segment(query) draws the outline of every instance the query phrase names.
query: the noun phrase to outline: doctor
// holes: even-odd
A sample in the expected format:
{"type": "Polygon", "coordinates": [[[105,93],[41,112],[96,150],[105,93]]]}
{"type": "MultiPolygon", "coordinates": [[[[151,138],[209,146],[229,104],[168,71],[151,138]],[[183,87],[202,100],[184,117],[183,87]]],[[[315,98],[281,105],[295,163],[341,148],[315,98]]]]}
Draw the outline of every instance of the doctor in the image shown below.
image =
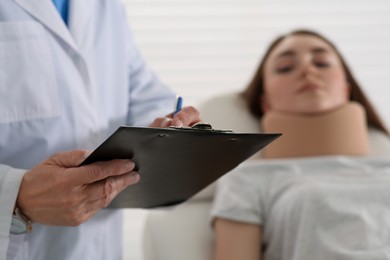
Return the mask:
{"type": "Polygon", "coordinates": [[[121,259],[122,215],[120,210],[103,210],[120,191],[139,180],[139,176],[134,170],[134,163],[129,160],[116,160],[96,163],[88,166],[76,167],[88,154],[83,149],[93,149],[112,133],[118,126],[124,124],[141,126],[146,125],[165,127],[171,125],[191,125],[201,120],[195,108],[187,107],[173,116],[160,117],[173,111],[174,94],[156,78],[146,65],[137,48],[128,27],[125,12],[119,0],[76,0],[68,2],[45,0],[0,0],[0,259],[37,259],[41,260],[64,259],[121,259]]]}

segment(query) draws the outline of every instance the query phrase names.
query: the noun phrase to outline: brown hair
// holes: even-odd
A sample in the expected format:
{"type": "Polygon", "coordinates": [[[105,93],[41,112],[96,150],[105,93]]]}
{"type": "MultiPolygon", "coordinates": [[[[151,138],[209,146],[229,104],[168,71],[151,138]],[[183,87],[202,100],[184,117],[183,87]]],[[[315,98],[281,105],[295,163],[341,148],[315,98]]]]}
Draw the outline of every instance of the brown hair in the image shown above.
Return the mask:
{"type": "Polygon", "coordinates": [[[264,69],[265,63],[272,51],[285,39],[290,36],[299,35],[307,35],[316,37],[322,40],[331,46],[339,57],[346,75],[347,80],[351,86],[350,100],[360,103],[364,108],[366,112],[368,125],[372,126],[390,136],[390,134],[376,111],[362,90],[342,56],[334,44],[318,33],[308,30],[295,30],[290,33],[278,37],[271,43],[264,56],[253,78],[245,90],[241,93],[248,105],[250,112],[258,118],[262,118],[263,114],[260,97],[264,94],[264,69]]]}

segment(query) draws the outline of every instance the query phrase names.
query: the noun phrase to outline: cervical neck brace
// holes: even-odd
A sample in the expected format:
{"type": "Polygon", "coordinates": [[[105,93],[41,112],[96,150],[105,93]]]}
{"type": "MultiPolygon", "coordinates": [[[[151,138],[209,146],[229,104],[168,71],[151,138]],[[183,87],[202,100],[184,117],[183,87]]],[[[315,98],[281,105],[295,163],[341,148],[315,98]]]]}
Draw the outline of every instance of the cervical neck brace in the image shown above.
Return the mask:
{"type": "Polygon", "coordinates": [[[263,131],[268,132],[282,132],[282,136],[264,149],[262,154],[264,158],[281,158],[328,155],[364,155],[368,154],[369,149],[367,127],[365,112],[362,106],[355,102],[351,102],[336,110],[325,114],[312,116],[302,115],[289,115],[271,111],[267,112],[263,117],[262,124],[263,131]]]}

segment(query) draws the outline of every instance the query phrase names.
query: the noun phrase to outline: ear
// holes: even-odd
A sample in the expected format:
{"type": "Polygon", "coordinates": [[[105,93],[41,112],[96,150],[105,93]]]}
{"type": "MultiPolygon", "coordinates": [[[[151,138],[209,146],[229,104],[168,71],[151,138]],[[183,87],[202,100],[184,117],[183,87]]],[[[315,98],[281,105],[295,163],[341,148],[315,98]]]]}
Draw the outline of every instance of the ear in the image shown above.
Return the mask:
{"type": "Polygon", "coordinates": [[[268,100],[265,94],[263,96],[262,94],[259,98],[259,104],[261,104],[261,109],[263,113],[266,113],[270,108],[268,101],[268,100]]]}

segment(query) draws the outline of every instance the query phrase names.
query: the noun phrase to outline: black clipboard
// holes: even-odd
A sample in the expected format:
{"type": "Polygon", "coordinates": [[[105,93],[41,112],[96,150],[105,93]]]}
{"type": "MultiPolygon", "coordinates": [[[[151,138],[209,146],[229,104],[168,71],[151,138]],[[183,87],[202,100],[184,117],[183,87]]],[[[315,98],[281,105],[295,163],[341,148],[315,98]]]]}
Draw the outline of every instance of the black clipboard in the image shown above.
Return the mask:
{"type": "Polygon", "coordinates": [[[281,135],[277,133],[237,133],[227,130],[217,130],[206,127],[196,128],[187,127],[177,128],[155,128],[120,126],[114,133],[95,150],[81,165],[85,165],[98,161],[127,158],[134,161],[138,172],[141,178],[137,184],[130,186],[120,193],[110,204],[107,208],[152,208],[175,205],[185,201],[254,154],[281,135]]]}

